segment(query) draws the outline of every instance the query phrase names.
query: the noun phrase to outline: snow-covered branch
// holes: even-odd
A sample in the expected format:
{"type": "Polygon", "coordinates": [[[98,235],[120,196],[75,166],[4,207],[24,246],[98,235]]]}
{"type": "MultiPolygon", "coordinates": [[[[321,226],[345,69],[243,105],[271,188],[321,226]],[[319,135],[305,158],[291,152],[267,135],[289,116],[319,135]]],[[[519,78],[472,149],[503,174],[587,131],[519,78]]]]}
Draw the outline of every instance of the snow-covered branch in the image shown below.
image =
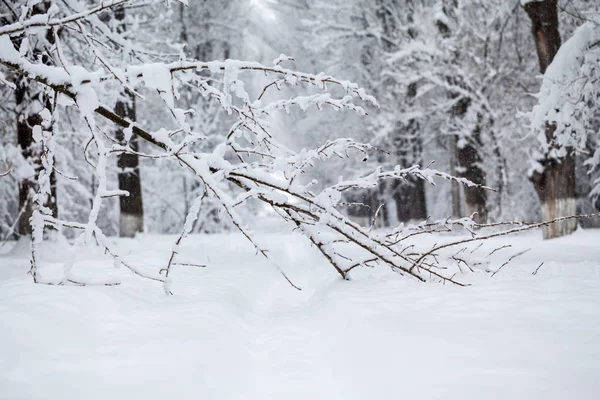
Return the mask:
{"type": "MultiPolygon", "coordinates": [[[[191,231],[205,199],[215,202],[234,227],[254,246],[255,251],[273,265],[291,285],[297,288],[285,271],[268,256],[268,243],[261,243],[238,210],[254,198],[269,206],[316,247],[344,279],[349,279],[352,271],[361,266],[384,265],[399,273],[421,281],[438,281],[462,285],[447,264],[456,262],[456,254],[449,258],[438,258],[438,250],[467,242],[416,250],[403,241],[416,234],[459,226],[474,234],[474,228],[482,228],[470,218],[442,223],[427,223],[383,234],[352,221],[341,210],[345,203],[342,193],[376,187],[383,181],[425,181],[432,184],[437,177],[480,190],[493,190],[487,186],[418,165],[373,168],[368,172],[340,178],[337,183],[321,188],[303,175],[315,165],[335,158],[367,160],[371,153],[381,151],[369,144],[346,138],[337,138],[311,149],[293,150],[284,144],[281,133],[272,123],[274,113],[328,108],[364,115],[366,111],[358,101],[377,108],[378,102],[358,84],[323,74],[313,74],[283,67],[292,58],[282,55],[270,65],[240,60],[206,61],[189,59],[183,52],[177,61],[135,59],[120,68],[103,56],[92,35],[95,31],[119,44],[116,49],[126,58],[135,46],[108,29],[106,24],[97,21],[97,14],[104,10],[124,5],[128,0],[106,1],[95,7],[58,18],[52,17],[56,9],[0,28],[0,62],[7,70],[43,87],[56,101],[53,113],[68,109],[78,110],[81,124],[87,128],[89,139],[80,153],[93,169],[95,188],[86,222],[59,220],[43,205],[49,193],[49,174],[53,167],[53,151],[56,145],[50,133],[46,136],[36,127],[34,138],[44,147],[43,168],[38,177],[39,188],[35,200],[36,207],[32,221],[34,236],[34,250],[32,254],[32,276],[38,281],[35,246],[43,240],[44,227],[69,227],[77,230],[78,234],[66,259],[61,283],[86,284],[74,276],[73,269],[79,248],[93,242],[113,258],[115,265],[123,265],[138,276],[162,283],[166,292],[170,293],[170,273],[174,265],[201,265],[178,262],[179,246],[191,231]],[[154,274],[123,260],[110,246],[99,225],[101,206],[106,198],[129,195],[125,190],[112,189],[106,172],[112,156],[132,154],[154,160],[170,160],[193,175],[202,189],[191,207],[166,265],[154,274]],[[60,63],[43,62],[17,49],[11,37],[20,34],[27,35],[39,29],[49,30],[70,24],[76,27],[68,32],[77,36],[87,44],[90,56],[101,65],[101,69],[89,70],[93,62],[79,63],[61,50],[63,39],[54,40],[60,63]],[[214,139],[214,147],[201,150],[195,145],[208,139],[207,132],[195,132],[190,121],[196,110],[182,105],[181,89],[192,88],[200,95],[220,108],[235,120],[214,139]],[[138,109],[152,94],[160,97],[167,120],[152,121],[160,128],[144,128],[141,122],[121,115],[103,101],[103,90],[108,87],[135,95],[138,109]],[[255,95],[245,78],[249,74],[267,76],[269,82],[255,95]],[[300,92],[289,98],[274,99],[264,94],[273,86],[300,92]],[[133,136],[155,147],[152,153],[131,146],[133,136]],[[122,134],[123,140],[114,137],[103,129],[107,125],[122,134]],[[85,31],[81,23],[93,20],[96,30],[85,31]],[[349,255],[352,251],[361,253],[359,257],[349,255]]],[[[51,113],[46,109],[44,122],[51,113]]],[[[487,237],[477,237],[472,240],[483,240],[487,237]]]]}

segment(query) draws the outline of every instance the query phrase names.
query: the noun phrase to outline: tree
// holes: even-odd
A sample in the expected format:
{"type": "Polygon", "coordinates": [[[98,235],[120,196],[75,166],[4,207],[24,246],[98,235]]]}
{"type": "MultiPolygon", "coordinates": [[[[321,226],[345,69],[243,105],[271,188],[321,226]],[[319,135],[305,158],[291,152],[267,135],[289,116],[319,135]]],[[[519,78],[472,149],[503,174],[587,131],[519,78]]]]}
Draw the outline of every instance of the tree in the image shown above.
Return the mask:
{"type": "MultiPolygon", "coordinates": [[[[556,38],[552,43],[541,39],[539,44],[541,56],[540,60],[544,75],[538,96],[538,103],[528,115],[531,125],[531,132],[538,142],[530,173],[531,178],[542,200],[545,213],[565,213],[574,212],[575,184],[574,160],[576,155],[583,157],[583,164],[588,167],[588,173],[595,172],[600,164],[599,136],[598,123],[600,116],[600,90],[598,85],[600,74],[598,70],[600,53],[600,24],[591,20],[577,28],[569,40],[556,50],[557,31],[553,29],[549,34],[543,33],[551,27],[547,9],[527,8],[544,25],[537,28],[538,36],[544,38],[548,36],[556,38]],[[547,55],[552,51],[556,52],[549,64],[547,55]]],[[[575,229],[576,223],[551,225],[545,232],[545,237],[550,238],[568,233],[575,229]]],[[[591,196],[593,202],[598,202],[598,185],[600,181],[596,180],[592,185],[591,196]]]]}
{"type": "MultiPolygon", "coordinates": [[[[118,156],[118,185],[119,189],[128,193],[128,196],[119,196],[120,213],[119,236],[124,237],[134,237],[136,233],[144,231],[144,217],[142,195],[141,174],[140,174],[138,150],[138,139],[132,132],[131,137],[125,138],[125,131],[118,128],[115,132],[115,139],[124,146],[128,145],[133,152],[123,153],[118,156]]],[[[125,89],[121,92],[115,107],[115,114],[132,122],[136,122],[135,101],[135,96],[130,90],[125,89]]],[[[118,24],[117,32],[124,33],[127,27],[126,18],[126,10],[124,6],[119,6],[114,9],[114,17],[118,24]]]]}
{"type": "MultiPolygon", "coordinates": [[[[406,88],[406,93],[403,97],[396,92],[394,101],[390,101],[389,107],[397,110],[397,119],[392,128],[390,151],[397,157],[395,161],[405,167],[422,164],[422,135],[419,118],[410,115],[406,118],[402,118],[400,111],[403,107],[401,103],[406,102],[409,108],[414,103],[417,92],[418,82],[410,82],[406,88]]],[[[391,187],[391,195],[395,202],[396,218],[398,222],[423,221],[428,217],[425,193],[425,186],[423,181],[419,179],[408,179],[404,182],[396,182],[391,187]]],[[[402,13],[400,4],[383,0],[378,0],[376,14],[382,26],[383,39],[381,43],[382,50],[388,54],[396,50],[397,42],[401,36],[401,29],[399,25],[403,19],[398,18],[402,13]]],[[[406,1],[406,22],[410,24],[414,23],[414,1],[406,1]]],[[[382,77],[382,87],[378,91],[383,92],[388,88],[394,87],[395,83],[392,77],[382,77]]],[[[406,34],[410,38],[414,38],[415,31],[409,29],[406,34]]]]}
{"type": "MultiPolygon", "coordinates": [[[[548,220],[563,216],[574,215],[576,211],[575,176],[575,157],[572,148],[565,147],[563,153],[558,157],[553,157],[548,152],[537,159],[537,166],[531,173],[530,178],[541,202],[543,219],[548,220]]],[[[558,0],[525,1],[524,8],[530,19],[539,62],[540,71],[543,75],[552,62],[561,45],[561,41],[558,23],[558,0]]],[[[566,235],[576,230],[576,220],[567,220],[560,223],[550,225],[544,228],[544,238],[549,239],[566,235]]],[[[555,142],[556,124],[552,121],[545,121],[545,138],[550,150],[555,142]]]]}
{"type": "MultiPolygon", "coordinates": [[[[19,212],[17,228],[16,232],[21,235],[31,235],[30,221],[33,210],[33,196],[36,191],[36,181],[41,167],[41,149],[35,145],[33,136],[34,128],[43,124],[42,111],[52,109],[51,99],[41,86],[29,81],[18,74],[14,74],[14,80],[15,88],[14,92],[16,108],[16,124],[17,140],[21,150],[23,158],[29,162],[32,166],[28,175],[21,178],[19,185],[19,212]]],[[[55,42],[56,31],[50,30],[43,34],[31,35],[25,38],[21,37],[13,37],[13,43],[23,52],[29,53],[33,57],[40,58],[44,64],[52,65],[52,58],[50,54],[50,49],[55,42]]],[[[30,5],[24,6],[23,13],[31,18],[35,16],[47,13],[51,5],[51,1],[43,1],[30,5]]],[[[46,205],[54,215],[58,216],[58,211],[56,191],[56,177],[55,172],[51,170],[50,177],[51,193],[48,197],[46,205]]],[[[15,21],[17,16],[16,11],[22,4],[16,3],[10,9],[8,13],[15,21]]],[[[52,129],[51,124],[45,129],[52,129]]],[[[7,9],[10,4],[6,4],[7,9]]]]}
{"type": "MultiPolygon", "coordinates": [[[[457,170],[459,175],[481,185],[486,185],[486,175],[482,167],[482,158],[479,150],[482,146],[481,133],[483,118],[481,111],[475,111],[477,120],[469,133],[461,129],[451,137],[449,148],[452,163],[457,162],[456,166],[452,165],[452,171],[457,170]]],[[[448,82],[448,86],[463,89],[462,91],[449,91],[447,95],[453,102],[450,113],[451,117],[460,120],[466,119],[473,101],[461,75],[442,74],[441,78],[448,82]]],[[[487,204],[487,192],[476,187],[464,189],[466,210],[467,215],[476,215],[476,220],[483,223],[487,222],[488,213],[487,204]]],[[[436,15],[436,24],[443,43],[454,36],[452,25],[456,25],[458,21],[453,21],[458,7],[458,0],[443,2],[441,12],[436,15]]],[[[459,49],[455,47],[452,63],[460,58],[459,49]]],[[[453,183],[453,198],[458,197],[457,185],[453,183]]]]}

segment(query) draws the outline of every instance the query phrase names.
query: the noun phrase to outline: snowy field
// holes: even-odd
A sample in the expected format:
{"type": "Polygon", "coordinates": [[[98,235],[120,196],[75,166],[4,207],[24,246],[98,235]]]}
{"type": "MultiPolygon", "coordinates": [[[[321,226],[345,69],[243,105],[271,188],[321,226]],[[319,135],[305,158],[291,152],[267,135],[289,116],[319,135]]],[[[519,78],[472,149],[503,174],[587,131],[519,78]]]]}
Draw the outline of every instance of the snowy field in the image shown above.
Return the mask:
{"type": "MultiPolygon", "coordinates": [[[[207,268],[180,267],[173,272],[173,296],[166,296],[159,284],[133,276],[125,269],[113,269],[110,261],[92,248],[77,259],[75,274],[120,277],[120,287],[55,287],[31,284],[26,250],[5,246],[0,257],[0,400],[128,399],[478,399],[600,399],[600,231],[579,231],[569,237],[543,242],[539,231],[485,243],[488,249],[511,244],[502,257],[494,258],[490,268],[497,268],[510,255],[532,247],[493,276],[486,272],[466,273],[460,280],[474,284],[467,288],[421,283],[381,268],[359,270],[351,282],[344,282],[301,236],[276,231],[258,236],[272,245],[271,257],[303,291],[294,290],[270,264],[256,255],[240,234],[192,236],[184,244],[180,259],[207,264],[207,268]],[[531,274],[544,261],[537,275],[531,274]]],[[[144,236],[117,244],[133,248],[127,258],[156,271],[169,255],[174,237],[144,236]]],[[[52,274],[64,252],[55,248],[44,251],[45,274],[52,274]]],[[[440,238],[430,236],[421,240],[434,242],[440,238]]]]}

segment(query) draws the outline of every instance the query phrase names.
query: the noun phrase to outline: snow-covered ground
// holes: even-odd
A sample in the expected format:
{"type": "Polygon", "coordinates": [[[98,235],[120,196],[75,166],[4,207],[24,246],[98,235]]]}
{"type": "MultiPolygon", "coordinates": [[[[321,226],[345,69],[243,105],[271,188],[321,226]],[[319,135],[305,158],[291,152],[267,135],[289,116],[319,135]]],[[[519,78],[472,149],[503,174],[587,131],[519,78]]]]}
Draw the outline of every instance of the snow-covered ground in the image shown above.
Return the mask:
{"type": "MultiPolygon", "coordinates": [[[[464,288],[417,282],[382,268],[360,270],[353,281],[344,283],[302,236],[275,231],[258,236],[271,245],[273,259],[303,291],[294,290],[271,264],[255,255],[250,245],[238,234],[189,237],[182,247],[181,260],[207,264],[207,268],[180,267],[173,272],[173,296],[166,296],[159,284],[133,276],[125,269],[116,269],[96,251],[90,250],[78,258],[74,273],[119,276],[123,284],[116,287],[35,286],[26,274],[28,263],[24,250],[4,248],[0,260],[0,400],[105,399],[416,399],[600,399],[600,231],[579,231],[569,237],[543,242],[538,231],[493,241],[488,248],[511,244],[504,257],[528,248],[533,249],[505,266],[496,276],[481,272],[460,277],[474,286],[464,288]],[[531,274],[544,261],[537,275],[531,274]]],[[[146,236],[117,243],[133,249],[127,258],[156,269],[167,259],[174,237],[146,236]]],[[[47,274],[64,254],[59,246],[44,251],[47,274]]],[[[499,256],[491,267],[497,268],[503,261],[499,256]]],[[[435,242],[439,237],[420,239],[435,242]]]]}

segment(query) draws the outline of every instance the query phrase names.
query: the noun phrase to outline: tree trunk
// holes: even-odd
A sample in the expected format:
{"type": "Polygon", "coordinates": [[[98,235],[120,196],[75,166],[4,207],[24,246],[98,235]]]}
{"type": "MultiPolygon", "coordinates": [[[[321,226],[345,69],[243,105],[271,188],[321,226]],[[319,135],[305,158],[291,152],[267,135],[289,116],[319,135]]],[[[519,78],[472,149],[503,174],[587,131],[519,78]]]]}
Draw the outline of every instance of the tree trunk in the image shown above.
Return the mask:
{"type": "MultiPolygon", "coordinates": [[[[481,121],[478,122],[474,130],[468,135],[456,137],[457,162],[458,166],[457,175],[479,185],[486,185],[486,175],[481,166],[482,160],[478,150],[481,145],[481,121]]],[[[468,216],[473,215],[473,219],[478,223],[483,223],[487,222],[488,211],[487,208],[487,194],[484,189],[477,187],[473,187],[463,186],[465,201],[465,211],[468,216]]],[[[457,118],[465,118],[471,103],[469,98],[463,97],[455,103],[451,111],[453,116],[457,118]]],[[[456,95],[451,93],[451,97],[456,95]]]]}
{"type": "MultiPolygon", "coordinates": [[[[119,189],[129,192],[129,196],[119,196],[120,212],[119,237],[133,237],[139,232],[143,232],[144,228],[144,218],[142,196],[141,180],[139,164],[139,158],[137,154],[121,154],[118,158],[118,179],[119,189]]],[[[135,99],[134,95],[126,89],[121,95],[115,106],[115,113],[120,116],[126,118],[132,122],[136,120],[135,99]]],[[[126,28],[125,17],[125,10],[122,6],[115,10],[115,19],[120,22],[119,31],[124,32],[126,28]]],[[[137,136],[133,135],[129,142],[129,146],[134,152],[138,152],[138,141],[137,136]]],[[[126,145],[123,129],[116,130],[116,138],[122,145],[126,145]]]]}
{"type": "Polygon", "coordinates": [[[536,47],[540,69],[540,71],[543,75],[561,46],[561,40],[559,30],[558,13],[557,0],[536,0],[523,5],[532,23],[532,32],[536,47]]]}
{"type": "MultiPolygon", "coordinates": [[[[460,167],[459,176],[467,179],[472,182],[482,185],[486,185],[486,174],[481,165],[482,159],[476,147],[481,147],[481,117],[478,124],[470,136],[468,141],[464,140],[465,144],[460,141],[457,145],[457,149],[458,163],[460,167]]],[[[465,211],[467,216],[473,215],[473,219],[478,223],[486,223],[488,215],[487,202],[487,193],[483,188],[463,186],[465,201],[465,211]]]]}
{"type": "MultiPolygon", "coordinates": [[[[451,181],[451,190],[452,212],[452,216],[456,218],[462,217],[461,207],[460,184],[455,181],[451,181]]],[[[448,149],[450,157],[450,174],[453,176],[457,176],[457,172],[456,168],[458,164],[458,158],[457,139],[455,135],[448,135],[448,149]]]]}
{"type": "Polygon", "coordinates": [[[427,217],[426,200],[425,196],[424,181],[421,179],[410,179],[412,181],[398,185],[395,189],[393,195],[396,206],[397,219],[399,222],[418,221],[424,221],[427,217]]]}
{"type": "MultiPolygon", "coordinates": [[[[462,148],[458,147],[458,156],[459,164],[464,168],[464,172],[460,173],[459,175],[475,183],[485,184],[486,178],[485,172],[478,165],[481,161],[479,154],[472,146],[468,145],[462,148]]],[[[487,195],[484,189],[473,187],[464,186],[465,206],[465,211],[467,216],[473,215],[473,219],[478,223],[486,223],[488,215],[487,204],[487,195]]]]}
{"type": "MultiPolygon", "coordinates": [[[[33,126],[42,124],[42,119],[39,114],[44,108],[52,111],[52,105],[50,101],[40,88],[36,84],[16,75],[15,103],[16,107],[17,131],[17,140],[24,158],[28,160],[34,169],[34,175],[23,178],[19,184],[19,210],[22,210],[17,225],[17,234],[22,235],[30,235],[32,231],[30,220],[33,210],[33,196],[37,190],[37,178],[42,167],[41,162],[41,149],[35,143],[33,139],[33,126]]],[[[44,44],[50,45],[54,44],[54,36],[49,32],[44,39],[39,38],[32,50],[35,57],[41,56],[44,64],[50,64],[49,56],[45,53],[44,44]]],[[[54,169],[50,174],[51,193],[45,205],[51,210],[54,217],[58,217],[56,182],[56,175],[54,169]]],[[[33,7],[32,15],[46,13],[50,6],[50,2],[44,1],[33,7]]],[[[20,40],[16,37],[15,44],[20,44],[20,40]]]]}
{"type": "MultiPolygon", "coordinates": [[[[395,202],[397,218],[398,222],[405,222],[417,220],[421,221],[427,219],[427,213],[424,180],[413,177],[407,177],[405,182],[397,181],[392,187],[392,196],[395,202]]],[[[398,156],[398,164],[404,167],[408,167],[422,163],[421,155],[422,149],[420,134],[420,125],[416,119],[412,119],[404,126],[398,129],[397,136],[393,142],[394,148],[398,156]]]]}
{"type": "Polygon", "coordinates": [[[21,211],[17,227],[17,234],[29,236],[32,231],[30,223],[30,219],[33,211],[33,195],[36,190],[36,176],[41,164],[39,153],[34,151],[32,129],[35,115],[29,115],[28,110],[30,100],[28,94],[30,87],[30,83],[21,79],[15,91],[16,100],[17,134],[17,140],[22,152],[23,158],[30,162],[35,170],[36,174],[28,177],[24,177],[19,183],[19,210],[21,211]]]}
{"type": "MultiPolygon", "coordinates": [[[[568,155],[559,160],[554,160],[548,159],[542,160],[538,160],[542,167],[541,172],[535,171],[530,178],[531,181],[540,200],[542,209],[542,219],[547,221],[562,217],[576,215],[577,209],[577,202],[575,190],[576,183],[575,174],[575,156],[571,150],[568,155]]],[[[544,239],[550,239],[567,235],[576,230],[577,226],[577,220],[571,219],[551,224],[543,227],[543,235],[544,239]]],[[[549,123],[546,127],[546,136],[552,136],[557,126],[550,124],[549,123]]]]}
{"type": "MultiPolygon", "coordinates": [[[[545,158],[537,161],[541,164],[541,170],[534,172],[530,178],[533,184],[541,203],[543,220],[550,220],[576,214],[575,171],[575,161],[573,152],[568,149],[567,156],[559,160],[545,158]]],[[[561,40],[559,32],[557,0],[544,0],[525,4],[524,8],[532,22],[532,30],[537,52],[540,70],[543,75],[561,46],[561,40]]],[[[566,220],[544,227],[543,232],[544,239],[548,239],[562,236],[572,233],[577,227],[577,220],[566,220]]],[[[549,120],[545,126],[546,139],[549,144],[553,143],[556,126],[549,120]]]]}

